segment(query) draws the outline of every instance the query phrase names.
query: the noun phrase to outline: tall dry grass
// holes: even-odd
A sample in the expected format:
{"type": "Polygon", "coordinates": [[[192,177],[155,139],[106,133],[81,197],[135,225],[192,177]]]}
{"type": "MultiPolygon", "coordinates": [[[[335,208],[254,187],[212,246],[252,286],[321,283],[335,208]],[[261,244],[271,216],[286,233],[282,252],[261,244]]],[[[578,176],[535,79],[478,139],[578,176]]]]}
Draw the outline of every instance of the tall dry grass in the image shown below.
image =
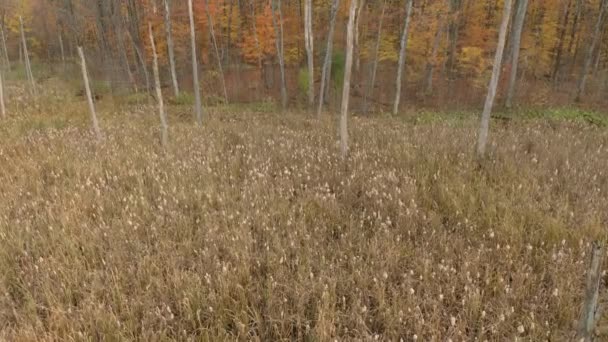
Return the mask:
{"type": "Polygon", "coordinates": [[[170,115],[170,145],[166,154],[159,146],[155,109],[144,106],[100,111],[105,141],[96,145],[87,127],[85,102],[48,113],[42,103],[39,110],[19,112],[0,126],[0,339],[15,341],[87,340],[196,341],[243,340],[352,341],[356,340],[417,341],[565,341],[572,337],[581,302],[590,241],[605,238],[608,215],[608,136],[606,129],[575,122],[519,121],[493,127],[491,157],[480,166],[472,157],[476,119],[416,124],[397,118],[352,119],[352,153],[345,164],[338,157],[334,121],[327,119],[319,123],[298,114],[218,113],[200,130],[192,126],[190,116],[170,115]]]}

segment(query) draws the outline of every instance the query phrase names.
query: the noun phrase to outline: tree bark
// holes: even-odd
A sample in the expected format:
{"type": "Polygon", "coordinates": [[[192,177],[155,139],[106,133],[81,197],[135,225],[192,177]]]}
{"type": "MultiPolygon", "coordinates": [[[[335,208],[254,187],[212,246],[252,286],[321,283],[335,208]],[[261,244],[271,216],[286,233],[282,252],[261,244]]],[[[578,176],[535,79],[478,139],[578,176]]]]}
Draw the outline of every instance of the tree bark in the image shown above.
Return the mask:
{"type": "Polygon", "coordinates": [[[140,65],[143,71],[144,76],[146,85],[146,92],[149,92],[151,88],[150,83],[148,71],[145,60],[142,53],[130,32],[128,31],[127,30],[127,35],[128,35],[131,42],[136,55],[140,65]]]}
{"type": "Polygon", "coordinates": [[[285,75],[283,41],[283,27],[281,9],[281,0],[271,0],[272,2],[271,11],[272,9],[272,19],[276,37],[275,41],[276,45],[277,54],[279,62],[281,78],[281,101],[282,109],[286,110],[288,101],[287,94],[285,75]],[[278,18],[279,23],[278,24],[275,12],[278,12],[279,20],[278,18]]]}
{"type": "Polygon", "coordinates": [[[561,60],[566,33],[566,29],[568,24],[570,14],[571,0],[565,5],[563,19],[562,25],[558,25],[559,29],[558,40],[555,49],[555,57],[553,69],[552,74],[552,80],[554,84],[557,84],[558,80],[559,69],[561,65],[561,60]]]}
{"type": "Polygon", "coordinates": [[[386,6],[386,1],[387,0],[383,1],[381,13],[379,20],[378,26],[378,30],[375,48],[374,56],[374,60],[371,73],[371,79],[367,90],[364,96],[364,103],[363,110],[364,108],[364,113],[368,113],[368,98],[373,95],[374,90],[378,64],[379,56],[379,50],[381,41],[382,33],[383,22],[385,14],[386,6]]]}
{"type": "Polygon", "coordinates": [[[528,0],[519,0],[518,6],[515,18],[513,24],[514,26],[512,31],[513,33],[511,39],[512,43],[511,58],[511,63],[512,63],[510,72],[508,89],[505,106],[510,109],[513,103],[513,99],[515,94],[517,78],[521,40],[521,36],[525,20],[528,4],[528,0]]]}
{"type": "Polygon", "coordinates": [[[207,16],[209,29],[213,44],[219,71],[223,89],[224,103],[227,104],[228,102],[228,98],[223,69],[222,62],[219,52],[218,48],[212,20],[209,10],[208,4],[208,0],[204,0],[205,10],[207,16]]]}
{"type": "Polygon", "coordinates": [[[174,46],[172,32],[171,9],[171,0],[164,0],[164,4],[165,10],[164,16],[166,36],[168,53],[170,70],[171,74],[174,95],[179,97],[179,86],[176,71],[176,66],[174,54],[174,46]]]}
{"type": "Polygon", "coordinates": [[[64,69],[65,69],[65,58],[64,47],[62,35],[61,30],[59,33],[59,41],[61,57],[62,64],[64,69]]]}
{"type": "Polygon", "coordinates": [[[353,49],[355,18],[357,11],[357,2],[360,0],[351,0],[347,30],[347,38],[346,45],[347,43],[346,55],[344,79],[342,99],[341,109],[340,130],[340,143],[341,155],[343,159],[346,159],[348,152],[348,128],[347,123],[350,92],[350,84],[353,59],[353,49]]]}
{"type": "Polygon", "coordinates": [[[307,55],[308,69],[308,103],[310,109],[314,108],[314,48],[312,24],[312,0],[305,0],[305,9],[304,13],[305,21],[304,35],[305,39],[305,47],[307,55]]]}
{"type": "Polygon", "coordinates": [[[333,39],[338,8],[339,6],[340,0],[333,0],[330,17],[330,24],[327,41],[326,53],[322,71],[321,82],[319,94],[319,102],[317,114],[317,117],[320,118],[324,103],[325,93],[326,88],[329,89],[329,84],[331,77],[331,72],[330,70],[332,57],[333,39]]]}
{"type": "Polygon", "coordinates": [[[159,114],[161,129],[161,143],[163,148],[166,148],[168,143],[168,127],[161,88],[159,72],[158,67],[158,60],[152,26],[149,22],[148,26],[149,30],[149,35],[153,57],[153,70],[155,85],[156,96],[158,105],[159,114]]]}
{"type": "Polygon", "coordinates": [[[198,70],[198,66],[196,50],[196,41],[192,0],[188,0],[188,5],[190,26],[191,46],[192,63],[193,75],[192,73],[193,81],[193,88],[195,99],[195,110],[197,123],[200,127],[202,125],[203,117],[203,113],[201,99],[199,80],[198,70]]]}
{"type": "Polygon", "coordinates": [[[581,97],[585,90],[587,75],[591,67],[595,50],[598,43],[602,28],[606,11],[608,7],[608,0],[603,0],[598,16],[595,29],[591,44],[588,49],[583,68],[581,76],[578,83],[575,99],[576,103],[580,101],[581,97]]]}
{"type": "Polygon", "coordinates": [[[78,53],[80,57],[81,61],[81,68],[87,99],[91,117],[92,125],[96,138],[99,142],[102,138],[102,135],[99,126],[94,105],[91,91],[88,76],[85,58],[82,47],[78,46],[78,53]]]}
{"type": "Polygon", "coordinates": [[[20,23],[20,27],[22,44],[25,62],[26,69],[26,73],[33,93],[35,95],[37,94],[36,87],[32,72],[31,65],[28,52],[26,39],[24,30],[22,17],[21,16],[19,17],[20,23]]]}
{"type": "Polygon", "coordinates": [[[502,61],[506,38],[508,26],[510,20],[512,7],[512,0],[505,0],[502,21],[499,33],[498,43],[496,51],[492,74],[484,107],[481,119],[481,123],[479,133],[477,147],[477,154],[479,158],[485,156],[489,127],[490,117],[496,93],[496,90],[500,76],[502,61]]]}
{"type": "Polygon", "coordinates": [[[447,59],[446,64],[446,68],[447,78],[451,80],[454,76],[456,61],[456,53],[460,22],[461,17],[460,13],[462,5],[462,0],[449,0],[449,10],[450,16],[448,30],[448,37],[449,43],[447,59]]]}
{"type": "Polygon", "coordinates": [[[396,115],[398,113],[400,101],[403,69],[405,62],[407,45],[408,41],[408,35],[409,27],[411,16],[413,0],[407,0],[406,5],[406,13],[403,31],[401,36],[400,51],[398,65],[396,84],[396,88],[394,104],[393,109],[393,115],[396,115]]]}

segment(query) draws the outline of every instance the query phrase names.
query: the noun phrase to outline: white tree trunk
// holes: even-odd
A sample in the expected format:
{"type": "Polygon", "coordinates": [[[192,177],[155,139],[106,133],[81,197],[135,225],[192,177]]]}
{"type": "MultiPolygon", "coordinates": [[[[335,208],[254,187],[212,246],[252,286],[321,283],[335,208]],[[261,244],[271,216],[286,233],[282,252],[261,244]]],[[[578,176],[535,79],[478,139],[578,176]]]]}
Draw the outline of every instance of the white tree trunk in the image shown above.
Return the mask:
{"type": "Polygon", "coordinates": [[[174,54],[174,46],[172,34],[171,9],[170,5],[171,0],[164,0],[165,16],[164,14],[166,36],[168,53],[170,70],[171,74],[174,95],[177,96],[179,95],[179,86],[177,78],[176,69],[175,59],[174,54]]]}
{"type": "Polygon", "coordinates": [[[395,99],[393,109],[393,114],[395,115],[398,113],[400,101],[401,93],[402,79],[403,69],[405,62],[407,45],[408,41],[408,36],[409,26],[411,18],[413,0],[407,0],[406,7],[406,13],[403,31],[401,36],[400,51],[398,65],[396,84],[396,88],[395,99]]]}
{"type": "Polygon", "coordinates": [[[305,26],[304,30],[305,42],[305,48],[307,53],[308,69],[308,97],[309,107],[312,109],[314,105],[314,48],[312,24],[312,0],[305,0],[305,9],[304,13],[305,17],[305,26]]]}
{"type": "Polygon", "coordinates": [[[515,19],[513,25],[513,35],[511,38],[512,43],[511,58],[511,68],[510,72],[508,90],[505,105],[507,108],[511,108],[516,88],[517,75],[518,69],[521,38],[524,23],[529,0],[519,0],[518,6],[515,19]]]}
{"type": "Polygon", "coordinates": [[[353,59],[354,28],[355,24],[355,18],[357,11],[357,2],[360,0],[351,0],[347,30],[347,38],[346,45],[347,43],[346,55],[343,90],[341,108],[340,131],[340,143],[341,155],[344,160],[347,156],[348,152],[348,128],[347,123],[350,92],[350,84],[353,59]]]}
{"type": "Polygon", "coordinates": [[[213,44],[219,71],[223,89],[224,103],[227,104],[228,102],[228,98],[223,69],[215,34],[214,31],[214,27],[211,16],[209,10],[208,4],[208,0],[204,0],[205,9],[206,15],[207,13],[208,24],[213,44]]]}
{"type": "Polygon", "coordinates": [[[603,2],[600,10],[598,16],[597,20],[594,34],[586,56],[581,76],[578,83],[575,99],[575,101],[579,102],[585,90],[587,75],[589,73],[593,60],[593,56],[600,37],[604,19],[605,14],[608,7],[608,0],[602,0],[603,2]]]}
{"type": "Polygon", "coordinates": [[[319,104],[318,106],[317,117],[320,118],[323,107],[326,87],[329,88],[329,84],[331,77],[331,72],[330,70],[332,57],[333,39],[338,8],[339,6],[340,0],[333,0],[331,12],[330,25],[329,29],[327,42],[326,53],[322,71],[321,82],[319,94],[319,104]]]}
{"type": "Polygon", "coordinates": [[[279,62],[281,78],[281,101],[282,109],[286,110],[288,101],[286,85],[285,74],[284,60],[283,39],[283,28],[281,8],[281,0],[271,0],[272,2],[271,11],[272,9],[272,19],[276,37],[275,41],[276,43],[276,48],[279,62]],[[278,19],[279,23],[277,23],[276,15],[278,14],[279,18],[278,19]],[[277,14],[274,13],[278,12],[277,14]]]}
{"type": "Polygon", "coordinates": [[[149,30],[149,35],[153,57],[153,73],[154,77],[155,85],[156,96],[158,104],[159,115],[161,127],[161,143],[164,149],[166,148],[168,143],[168,127],[164,105],[160,81],[159,71],[158,64],[158,60],[152,26],[149,22],[148,26],[149,30]]]}
{"type": "Polygon", "coordinates": [[[203,117],[203,113],[201,99],[199,80],[198,70],[198,66],[196,50],[196,41],[192,0],[188,0],[188,5],[190,26],[191,46],[193,77],[193,88],[195,99],[195,110],[197,123],[199,126],[202,125],[203,117]]]}
{"type": "Polygon", "coordinates": [[[8,54],[6,43],[6,40],[3,27],[0,27],[0,35],[1,33],[3,51],[5,62],[6,60],[7,70],[9,71],[11,70],[10,61],[8,54]]]}
{"type": "Polygon", "coordinates": [[[488,135],[490,118],[501,70],[503,54],[504,50],[508,26],[510,20],[512,7],[512,0],[505,0],[502,21],[500,28],[497,48],[496,51],[491,79],[488,87],[488,91],[481,119],[481,123],[478,137],[477,150],[478,157],[482,157],[485,155],[488,135]]]}
{"type": "Polygon", "coordinates": [[[33,94],[36,95],[36,88],[35,83],[32,72],[31,65],[27,48],[27,44],[24,30],[22,17],[21,16],[19,17],[20,23],[20,28],[22,44],[24,57],[25,60],[26,72],[33,94]]]}
{"type": "Polygon", "coordinates": [[[6,117],[6,111],[4,97],[4,84],[3,80],[2,71],[0,71],[0,117],[1,119],[5,119],[6,117]]]}
{"type": "Polygon", "coordinates": [[[62,65],[64,69],[65,67],[65,56],[63,40],[61,30],[59,33],[59,41],[61,57],[62,65]]]}
{"type": "Polygon", "coordinates": [[[369,108],[368,105],[368,99],[373,96],[375,85],[377,70],[379,59],[379,50],[381,41],[383,22],[385,14],[386,6],[386,0],[383,3],[381,13],[379,20],[377,37],[374,55],[374,60],[372,68],[371,77],[368,88],[364,96],[364,112],[367,113],[369,108]]]}
{"type": "Polygon", "coordinates": [[[81,68],[87,99],[91,117],[92,125],[95,134],[98,141],[102,139],[102,135],[99,126],[96,113],[89,82],[86,64],[84,53],[82,47],[78,46],[78,53],[80,57],[81,61],[81,68]]]}

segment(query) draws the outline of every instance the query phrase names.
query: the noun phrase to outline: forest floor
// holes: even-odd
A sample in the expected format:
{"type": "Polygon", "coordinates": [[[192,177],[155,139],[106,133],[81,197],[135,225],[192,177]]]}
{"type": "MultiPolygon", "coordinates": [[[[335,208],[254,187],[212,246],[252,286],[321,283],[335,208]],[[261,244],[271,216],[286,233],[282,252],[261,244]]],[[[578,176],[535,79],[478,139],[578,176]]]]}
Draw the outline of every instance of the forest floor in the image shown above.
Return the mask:
{"type": "Polygon", "coordinates": [[[190,340],[327,341],[334,340],[441,341],[570,340],[578,321],[592,241],[605,240],[608,217],[608,131],[600,114],[570,115],[568,110],[542,111],[535,117],[518,116],[492,122],[490,156],[481,163],[473,158],[477,116],[420,113],[409,117],[355,117],[350,120],[351,152],[346,162],[339,159],[335,121],[327,116],[320,121],[301,113],[276,114],[262,106],[211,108],[202,128],[194,127],[190,106],[169,106],[169,147],[165,152],[159,146],[158,115],[154,106],[102,101],[98,105],[104,140],[97,144],[90,130],[85,100],[56,86],[32,102],[18,87],[8,87],[9,118],[0,123],[0,339],[13,341],[70,340],[190,340]]]}

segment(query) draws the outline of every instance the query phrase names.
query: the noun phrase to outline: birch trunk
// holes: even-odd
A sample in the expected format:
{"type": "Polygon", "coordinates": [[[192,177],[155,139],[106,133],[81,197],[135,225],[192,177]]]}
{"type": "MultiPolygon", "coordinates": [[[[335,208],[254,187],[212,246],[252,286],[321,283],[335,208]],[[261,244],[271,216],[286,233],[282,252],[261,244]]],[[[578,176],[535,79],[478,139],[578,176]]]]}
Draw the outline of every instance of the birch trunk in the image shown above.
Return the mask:
{"type": "Polygon", "coordinates": [[[340,143],[341,155],[344,160],[347,156],[348,152],[348,128],[347,123],[350,92],[350,84],[353,59],[353,49],[355,18],[357,11],[357,2],[360,0],[351,0],[347,30],[347,38],[346,45],[347,43],[346,55],[344,79],[342,99],[340,125],[340,143]]]}
{"type": "Polygon", "coordinates": [[[386,6],[386,1],[383,1],[381,13],[379,20],[377,38],[375,47],[374,60],[371,73],[371,79],[367,90],[364,97],[364,113],[368,113],[368,97],[373,96],[373,92],[375,87],[375,82],[377,71],[379,55],[379,50],[381,41],[383,22],[385,14],[386,6]]]}
{"type": "Polygon", "coordinates": [[[512,0],[505,0],[502,21],[500,28],[498,41],[491,79],[488,87],[488,91],[481,119],[481,123],[479,133],[477,147],[477,153],[478,157],[482,157],[485,155],[489,128],[490,117],[496,93],[496,90],[500,76],[502,61],[506,38],[508,26],[510,20],[512,7],[512,0]]]}
{"type": "Polygon", "coordinates": [[[228,97],[227,92],[224,75],[223,71],[222,60],[220,56],[218,48],[212,20],[209,10],[208,4],[208,0],[204,0],[205,10],[207,17],[208,24],[213,45],[220,74],[223,90],[224,99],[224,103],[227,104],[228,102],[228,97]]]}
{"type": "Polygon", "coordinates": [[[319,94],[319,104],[318,106],[317,117],[320,118],[323,107],[324,101],[326,88],[329,89],[329,84],[331,77],[331,70],[330,72],[332,56],[333,40],[337,11],[339,6],[340,0],[333,0],[330,17],[330,24],[327,41],[326,53],[322,71],[321,82],[319,94]]]}
{"type": "Polygon", "coordinates": [[[433,43],[431,54],[427,62],[425,74],[425,92],[428,96],[432,93],[433,87],[433,77],[437,56],[441,42],[442,37],[445,29],[443,22],[438,18],[438,25],[436,34],[433,43]]]}
{"type": "Polygon", "coordinates": [[[6,40],[3,27],[0,27],[0,34],[1,34],[3,50],[4,58],[5,59],[8,71],[10,71],[11,70],[10,61],[8,54],[6,43],[6,40]]]}
{"type": "Polygon", "coordinates": [[[275,32],[277,39],[275,39],[278,58],[279,62],[281,78],[281,101],[282,109],[286,110],[288,101],[287,94],[285,75],[284,59],[283,42],[283,27],[281,9],[281,0],[271,0],[272,2],[271,11],[272,9],[272,19],[275,32]],[[279,23],[278,24],[275,12],[278,12],[279,20],[278,18],[279,23]]]}
{"type": "Polygon", "coordinates": [[[174,46],[172,34],[171,9],[170,4],[171,0],[164,0],[165,14],[164,16],[165,26],[167,45],[170,69],[172,81],[174,95],[177,96],[179,95],[179,86],[177,78],[176,69],[175,59],[174,54],[174,46]]]}
{"type": "MultiPolygon", "coordinates": [[[[262,83],[264,74],[263,68],[262,57],[263,51],[262,53],[261,49],[257,32],[256,16],[255,11],[255,4],[252,0],[252,2],[250,2],[252,18],[253,34],[256,49],[258,53],[258,57],[257,60],[258,64],[258,68],[260,72],[260,83],[262,83]]],[[[259,86],[256,86],[257,94],[258,92],[257,96],[259,97],[259,86]]]]}
{"type": "Polygon", "coordinates": [[[516,88],[520,49],[521,41],[521,37],[528,5],[528,0],[519,0],[518,6],[515,18],[513,24],[514,26],[512,30],[513,34],[511,38],[512,42],[511,59],[511,68],[510,72],[508,90],[505,105],[507,108],[511,108],[512,106],[516,88]]]}
{"type": "Polygon", "coordinates": [[[313,108],[315,103],[314,98],[314,48],[312,24],[312,0],[305,0],[305,13],[304,11],[305,23],[304,33],[305,39],[305,47],[307,55],[308,67],[308,100],[309,108],[313,108]]]}
{"type": "Polygon", "coordinates": [[[153,57],[153,72],[155,84],[155,88],[158,105],[159,115],[161,127],[161,143],[163,148],[166,148],[168,143],[168,128],[161,87],[160,80],[158,65],[158,60],[152,26],[149,22],[148,26],[149,30],[149,35],[153,57]]]}
{"type": "Polygon", "coordinates": [[[97,140],[99,141],[102,139],[102,135],[99,126],[94,105],[91,91],[88,76],[85,58],[82,47],[78,46],[78,53],[80,57],[81,61],[81,68],[87,99],[91,117],[92,125],[97,140]]]}
{"type": "Polygon", "coordinates": [[[59,32],[59,41],[61,57],[62,65],[65,70],[65,56],[63,40],[61,32],[59,32]]]}
{"type": "Polygon", "coordinates": [[[26,70],[27,77],[31,87],[33,93],[36,95],[36,91],[35,84],[32,72],[31,67],[29,56],[27,48],[27,43],[25,38],[25,34],[24,30],[22,17],[21,16],[19,17],[20,23],[20,28],[22,44],[26,70]]]}
{"type": "Polygon", "coordinates": [[[188,0],[188,5],[190,26],[191,46],[193,77],[193,88],[195,99],[195,109],[197,124],[202,126],[203,116],[199,81],[198,68],[197,56],[196,51],[196,41],[192,0],[188,0]]]}
{"type": "Polygon", "coordinates": [[[585,90],[587,75],[591,67],[593,60],[593,56],[600,37],[604,19],[605,14],[608,7],[608,0],[603,0],[602,6],[599,12],[593,37],[585,58],[584,66],[582,72],[577,88],[575,99],[576,102],[580,101],[581,97],[585,90]]]}
{"type": "Polygon", "coordinates": [[[393,109],[393,114],[395,115],[398,113],[400,101],[403,69],[405,62],[407,45],[408,41],[408,35],[409,27],[411,16],[413,0],[407,0],[406,5],[406,14],[404,26],[401,38],[400,49],[397,74],[395,99],[393,109]]]}

